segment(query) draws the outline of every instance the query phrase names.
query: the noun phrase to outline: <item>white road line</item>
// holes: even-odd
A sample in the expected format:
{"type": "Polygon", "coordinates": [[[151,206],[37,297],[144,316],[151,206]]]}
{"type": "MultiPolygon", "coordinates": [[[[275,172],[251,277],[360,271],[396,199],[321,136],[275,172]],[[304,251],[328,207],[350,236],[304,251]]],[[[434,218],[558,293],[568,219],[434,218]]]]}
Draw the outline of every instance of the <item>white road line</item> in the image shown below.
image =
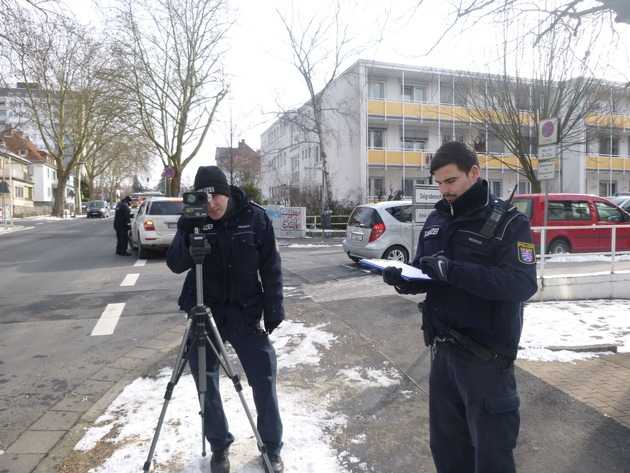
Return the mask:
{"type": "Polygon", "coordinates": [[[116,303],[112,304],[108,304],[96,324],[90,336],[96,336],[109,335],[113,334],[121,314],[125,306],[125,303],[116,303]]]}
{"type": "Polygon", "coordinates": [[[146,265],[147,260],[145,259],[139,259],[135,262],[134,267],[141,267],[146,265]]]}
{"type": "Polygon", "coordinates": [[[139,273],[133,273],[131,274],[127,274],[124,279],[120,285],[121,287],[130,286],[134,286],[136,283],[138,279],[139,275],[139,273]]]}

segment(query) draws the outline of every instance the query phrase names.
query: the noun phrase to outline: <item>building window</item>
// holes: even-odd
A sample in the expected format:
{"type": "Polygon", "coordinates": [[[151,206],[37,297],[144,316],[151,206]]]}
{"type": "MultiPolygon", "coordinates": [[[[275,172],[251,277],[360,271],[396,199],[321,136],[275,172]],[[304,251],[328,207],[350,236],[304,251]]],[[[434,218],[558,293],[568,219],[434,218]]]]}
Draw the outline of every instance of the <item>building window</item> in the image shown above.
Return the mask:
{"type": "Polygon", "coordinates": [[[416,85],[405,85],[402,89],[401,93],[403,101],[408,102],[425,102],[426,98],[425,87],[416,85]]]}
{"type": "Polygon", "coordinates": [[[368,148],[384,149],[384,129],[378,128],[369,128],[368,133],[368,148]]]}
{"type": "Polygon", "coordinates": [[[426,143],[427,139],[425,138],[409,137],[405,137],[401,143],[401,147],[406,150],[419,151],[423,151],[426,147],[426,143]]]}
{"type": "Polygon", "coordinates": [[[370,99],[384,99],[384,88],[385,84],[381,81],[368,81],[368,95],[370,99]]]}
{"type": "Polygon", "coordinates": [[[616,194],[617,192],[617,182],[615,181],[611,181],[608,180],[604,181],[600,181],[599,184],[599,195],[604,197],[608,196],[612,196],[616,194]]]}
{"type": "Polygon", "coordinates": [[[503,154],[505,151],[505,147],[503,142],[497,137],[493,135],[489,135],[488,144],[488,148],[490,153],[503,154]]]}
{"type": "Polygon", "coordinates": [[[496,197],[501,198],[501,197],[503,193],[503,185],[502,181],[490,181],[491,189],[491,191],[496,197]]]}
{"type": "Polygon", "coordinates": [[[531,193],[531,183],[528,181],[519,181],[518,188],[518,193],[521,194],[526,194],[531,193]]]}
{"type": "Polygon", "coordinates": [[[371,177],[369,183],[370,191],[370,195],[376,197],[380,199],[384,196],[384,177],[371,177]]]}
{"type": "Polygon", "coordinates": [[[15,197],[18,198],[23,199],[24,197],[24,192],[23,187],[20,187],[16,186],[15,189],[15,197]]]}
{"type": "Polygon", "coordinates": [[[603,135],[599,135],[599,155],[612,155],[619,156],[619,136],[603,135]]]}

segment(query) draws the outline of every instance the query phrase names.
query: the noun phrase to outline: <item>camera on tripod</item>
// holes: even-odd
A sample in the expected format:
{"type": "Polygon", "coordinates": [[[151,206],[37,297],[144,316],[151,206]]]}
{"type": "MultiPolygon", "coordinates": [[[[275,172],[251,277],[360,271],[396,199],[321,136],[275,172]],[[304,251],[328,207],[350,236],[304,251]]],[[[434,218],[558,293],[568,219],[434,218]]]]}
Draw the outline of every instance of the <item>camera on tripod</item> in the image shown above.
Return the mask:
{"type": "Polygon", "coordinates": [[[208,196],[206,192],[202,191],[195,191],[193,192],[186,192],[182,194],[183,202],[183,207],[182,214],[184,218],[191,219],[205,219],[208,215],[208,196]]]}

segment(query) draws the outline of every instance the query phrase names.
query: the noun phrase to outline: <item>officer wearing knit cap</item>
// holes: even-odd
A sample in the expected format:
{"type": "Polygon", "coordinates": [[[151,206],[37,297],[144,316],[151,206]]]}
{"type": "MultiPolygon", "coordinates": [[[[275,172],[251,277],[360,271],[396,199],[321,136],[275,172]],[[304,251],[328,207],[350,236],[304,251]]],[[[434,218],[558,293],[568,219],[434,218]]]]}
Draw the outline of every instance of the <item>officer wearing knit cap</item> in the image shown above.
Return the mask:
{"type": "MultiPolygon", "coordinates": [[[[282,473],[284,469],[280,453],[282,446],[282,428],[276,392],[277,359],[269,336],[284,318],[282,278],[280,256],[277,250],[272,224],[262,207],[250,201],[242,189],[228,184],[225,174],[217,166],[203,166],[198,169],[194,183],[195,190],[208,193],[208,219],[199,226],[213,249],[204,261],[203,272],[204,304],[209,307],[223,339],[231,344],[240,359],[252,390],[257,413],[257,428],[265,445],[272,468],[271,473],[282,473]]],[[[219,364],[212,350],[206,350],[207,378],[205,431],[212,450],[211,473],[229,473],[228,449],[234,438],[229,430],[219,391],[219,364]]],[[[175,273],[188,272],[178,301],[181,309],[187,312],[196,304],[194,265],[189,253],[189,236],[193,231],[189,219],[180,218],[176,235],[167,253],[167,265],[175,273]]],[[[197,376],[197,357],[190,357],[191,372],[197,376]]]]}

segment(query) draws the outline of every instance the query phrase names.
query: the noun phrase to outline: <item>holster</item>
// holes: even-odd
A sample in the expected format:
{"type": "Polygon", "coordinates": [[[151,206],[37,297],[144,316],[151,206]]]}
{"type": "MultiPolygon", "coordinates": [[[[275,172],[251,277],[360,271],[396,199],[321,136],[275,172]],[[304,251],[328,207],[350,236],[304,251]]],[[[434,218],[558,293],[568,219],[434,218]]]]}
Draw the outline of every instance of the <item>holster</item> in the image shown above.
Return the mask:
{"type": "Polygon", "coordinates": [[[424,340],[426,346],[432,346],[435,335],[432,325],[425,314],[424,309],[424,302],[418,302],[418,308],[422,317],[422,323],[421,328],[423,332],[423,336],[424,340]]]}

